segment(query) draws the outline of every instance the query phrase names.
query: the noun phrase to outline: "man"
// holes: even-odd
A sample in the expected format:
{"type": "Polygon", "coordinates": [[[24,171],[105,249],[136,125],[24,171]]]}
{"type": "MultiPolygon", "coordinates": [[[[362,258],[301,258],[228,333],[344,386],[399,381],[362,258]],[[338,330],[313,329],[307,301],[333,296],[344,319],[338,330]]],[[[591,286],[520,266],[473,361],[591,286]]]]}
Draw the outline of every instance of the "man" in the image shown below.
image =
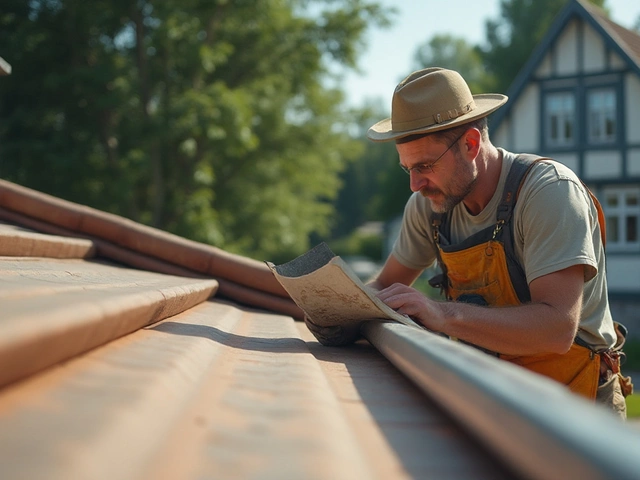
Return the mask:
{"type": "MultiPolygon", "coordinates": [[[[486,117],[507,102],[507,96],[496,94],[472,95],[464,79],[455,71],[429,67],[409,75],[394,89],[391,117],[372,126],[367,135],[374,142],[395,141],[401,166],[409,175],[412,194],[405,208],[401,231],[391,254],[371,285],[386,304],[433,331],[440,332],[493,353],[497,356],[566,384],[574,392],[607,405],[623,418],[627,412],[621,390],[618,353],[614,348],[620,342],[608,307],[602,215],[598,202],[570,169],[552,160],[514,154],[494,146],[489,138],[486,117]],[[444,273],[440,282],[448,301],[433,301],[409,286],[436,260],[444,273]]],[[[320,329],[308,318],[307,325],[323,344],[343,344],[354,340],[357,332],[320,329]]]]}

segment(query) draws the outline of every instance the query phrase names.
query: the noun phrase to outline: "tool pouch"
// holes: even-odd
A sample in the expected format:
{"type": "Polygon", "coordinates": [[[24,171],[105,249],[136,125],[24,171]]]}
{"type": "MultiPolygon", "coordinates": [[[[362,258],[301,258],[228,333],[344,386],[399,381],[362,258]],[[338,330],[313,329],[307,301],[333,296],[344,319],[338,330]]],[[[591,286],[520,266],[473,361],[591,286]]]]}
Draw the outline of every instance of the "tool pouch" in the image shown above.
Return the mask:
{"type": "Polygon", "coordinates": [[[613,374],[618,376],[622,392],[625,398],[633,393],[633,384],[630,376],[624,376],[621,371],[621,366],[624,362],[626,358],[623,348],[627,335],[628,331],[626,327],[618,322],[614,322],[614,325],[617,337],[616,343],[613,348],[600,353],[601,359],[601,363],[600,382],[606,382],[613,374]]]}

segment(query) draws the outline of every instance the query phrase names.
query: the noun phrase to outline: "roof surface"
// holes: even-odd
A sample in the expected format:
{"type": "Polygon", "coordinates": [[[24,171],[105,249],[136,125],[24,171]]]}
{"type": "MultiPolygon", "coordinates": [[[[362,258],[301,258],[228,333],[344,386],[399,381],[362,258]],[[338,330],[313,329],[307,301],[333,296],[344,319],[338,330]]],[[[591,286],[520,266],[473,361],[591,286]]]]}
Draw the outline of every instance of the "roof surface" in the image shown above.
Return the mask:
{"type": "Polygon", "coordinates": [[[600,407],[574,395],[559,384],[417,327],[371,320],[362,327],[364,339],[349,348],[321,347],[300,320],[301,311],[283,292],[266,265],[0,180],[0,365],[0,478],[5,479],[320,479],[435,478],[458,479],[637,479],[640,475],[640,458],[634,454],[640,441],[638,434],[600,407]]]}
{"type": "Polygon", "coordinates": [[[475,442],[366,340],[347,350],[321,347],[296,317],[300,312],[279,291],[263,264],[199,244],[0,180],[0,364],[0,477],[4,479],[321,478],[511,478],[475,442]]]}

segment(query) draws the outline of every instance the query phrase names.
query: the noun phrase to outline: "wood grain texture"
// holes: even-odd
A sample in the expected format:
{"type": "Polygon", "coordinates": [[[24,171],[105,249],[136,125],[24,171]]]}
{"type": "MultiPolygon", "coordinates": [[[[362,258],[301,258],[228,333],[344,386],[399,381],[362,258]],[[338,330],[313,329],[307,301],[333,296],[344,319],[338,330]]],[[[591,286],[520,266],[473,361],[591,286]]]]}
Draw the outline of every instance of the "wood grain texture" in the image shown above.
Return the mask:
{"type": "Polygon", "coordinates": [[[217,281],[209,279],[191,279],[165,275],[113,266],[95,261],[0,257],[0,366],[0,386],[22,378],[148,325],[186,310],[212,296],[218,287],[217,281]]]}

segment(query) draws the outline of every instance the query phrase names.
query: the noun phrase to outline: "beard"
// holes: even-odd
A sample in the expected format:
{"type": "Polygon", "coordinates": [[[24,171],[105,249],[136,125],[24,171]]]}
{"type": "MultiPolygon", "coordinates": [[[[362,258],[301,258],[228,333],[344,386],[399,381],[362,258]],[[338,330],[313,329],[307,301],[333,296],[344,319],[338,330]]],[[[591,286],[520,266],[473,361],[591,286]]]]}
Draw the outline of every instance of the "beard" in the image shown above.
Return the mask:
{"type": "Polygon", "coordinates": [[[455,155],[455,173],[445,184],[442,189],[426,187],[420,190],[420,193],[429,200],[433,212],[438,213],[445,213],[450,211],[467,197],[473,190],[477,181],[477,177],[474,173],[472,165],[455,155]]]}

